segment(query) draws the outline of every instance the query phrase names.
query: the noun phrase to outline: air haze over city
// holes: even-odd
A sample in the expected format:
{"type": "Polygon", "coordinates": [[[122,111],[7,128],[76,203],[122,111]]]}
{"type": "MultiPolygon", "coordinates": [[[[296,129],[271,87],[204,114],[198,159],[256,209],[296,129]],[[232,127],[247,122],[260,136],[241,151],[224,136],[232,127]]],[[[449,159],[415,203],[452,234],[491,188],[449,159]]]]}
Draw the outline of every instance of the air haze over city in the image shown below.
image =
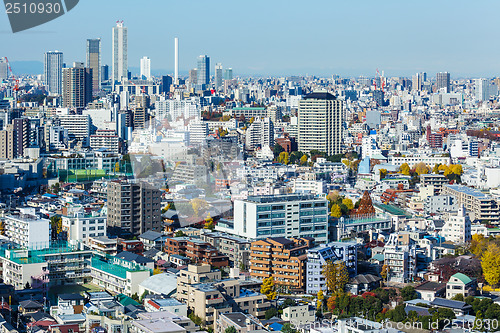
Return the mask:
{"type": "Polygon", "coordinates": [[[85,38],[102,38],[102,63],[111,63],[111,35],[109,30],[116,20],[123,20],[129,29],[129,66],[138,68],[140,58],[146,55],[152,59],[152,70],[162,74],[173,73],[173,37],[179,37],[181,41],[180,58],[180,69],[185,75],[199,54],[208,54],[217,62],[227,63],[242,75],[325,75],[340,74],[345,76],[372,75],[376,68],[384,69],[387,75],[410,75],[418,71],[436,72],[449,71],[459,76],[483,76],[491,72],[500,73],[500,64],[489,55],[500,52],[500,45],[494,42],[496,34],[496,14],[500,9],[497,1],[482,1],[478,4],[467,1],[316,1],[309,3],[293,1],[256,1],[248,2],[220,1],[208,4],[204,1],[116,1],[85,0],[80,2],[76,10],[42,26],[16,34],[9,33],[8,20],[0,20],[3,44],[12,46],[5,55],[13,61],[43,61],[40,55],[47,50],[59,50],[65,52],[65,62],[85,61],[85,38]]]}
{"type": "Polygon", "coordinates": [[[4,0],[5,12],[0,25],[0,333],[410,333],[499,331],[500,321],[500,45],[497,41],[499,1],[438,1],[257,1],[4,0]]]}

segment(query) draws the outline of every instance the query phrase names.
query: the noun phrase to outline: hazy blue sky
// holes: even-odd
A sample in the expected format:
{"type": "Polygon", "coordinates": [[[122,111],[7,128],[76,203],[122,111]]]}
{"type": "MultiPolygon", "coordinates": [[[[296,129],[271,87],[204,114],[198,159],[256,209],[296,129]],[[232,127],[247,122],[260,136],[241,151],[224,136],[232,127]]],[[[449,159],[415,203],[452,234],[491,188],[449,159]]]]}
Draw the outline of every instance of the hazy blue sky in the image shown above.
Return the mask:
{"type": "Polygon", "coordinates": [[[153,69],[173,70],[173,39],[177,36],[180,40],[180,68],[182,73],[196,66],[196,57],[201,54],[210,55],[212,71],[216,62],[221,62],[224,67],[232,67],[235,74],[275,75],[286,74],[310,74],[323,75],[340,74],[345,76],[374,75],[376,69],[385,70],[386,75],[410,75],[418,71],[426,71],[432,76],[438,71],[449,71],[453,77],[466,76],[482,76],[491,77],[500,75],[500,51],[498,14],[500,10],[500,1],[422,0],[353,0],[333,1],[254,0],[250,1],[226,0],[80,0],[78,6],[62,17],[29,31],[12,34],[6,13],[0,14],[0,56],[7,56],[10,61],[31,60],[43,61],[43,52],[56,49],[64,52],[64,60],[68,65],[74,61],[85,61],[85,39],[102,37],[103,63],[111,65],[111,30],[117,20],[123,20],[129,32],[129,67],[138,67],[141,56],[150,56],[153,69]]]}

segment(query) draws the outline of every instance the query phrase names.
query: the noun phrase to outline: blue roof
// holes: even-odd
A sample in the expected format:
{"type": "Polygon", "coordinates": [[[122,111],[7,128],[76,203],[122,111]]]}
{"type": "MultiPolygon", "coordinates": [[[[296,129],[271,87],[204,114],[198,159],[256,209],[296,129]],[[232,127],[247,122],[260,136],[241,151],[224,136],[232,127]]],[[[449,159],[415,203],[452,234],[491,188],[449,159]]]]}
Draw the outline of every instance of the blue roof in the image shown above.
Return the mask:
{"type": "Polygon", "coordinates": [[[269,324],[269,328],[270,328],[274,331],[281,331],[281,330],[283,326],[283,325],[278,323],[274,323],[270,325],[269,324]]]}

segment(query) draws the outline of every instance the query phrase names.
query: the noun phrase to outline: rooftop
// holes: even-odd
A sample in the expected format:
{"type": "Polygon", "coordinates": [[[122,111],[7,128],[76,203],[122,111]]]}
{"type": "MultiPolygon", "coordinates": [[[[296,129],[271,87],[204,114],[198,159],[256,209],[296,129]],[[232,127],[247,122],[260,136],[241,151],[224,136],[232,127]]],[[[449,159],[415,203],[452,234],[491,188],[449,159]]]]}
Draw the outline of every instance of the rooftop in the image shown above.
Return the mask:
{"type": "Polygon", "coordinates": [[[472,196],[476,198],[487,198],[489,197],[485,194],[475,189],[470,188],[466,186],[460,185],[444,185],[447,187],[455,191],[468,195],[472,196]]]}
{"type": "Polygon", "coordinates": [[[312,194],[290,194],[286,195],[272,195],[252,196],[248,196],[247,201],[258,203],[265,203],[282,202],[295,201],[310,200],[319,199],[321,198],[317,196],[312,194]]]}

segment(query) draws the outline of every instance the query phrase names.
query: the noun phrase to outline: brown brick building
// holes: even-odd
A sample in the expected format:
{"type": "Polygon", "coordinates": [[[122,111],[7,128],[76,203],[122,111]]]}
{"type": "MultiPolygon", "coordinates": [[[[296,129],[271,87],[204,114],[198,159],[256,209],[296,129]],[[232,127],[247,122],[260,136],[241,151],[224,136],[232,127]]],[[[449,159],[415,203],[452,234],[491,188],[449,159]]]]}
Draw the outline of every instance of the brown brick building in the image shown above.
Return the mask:
{"type": "Polygon", "coordinates": [[[172,237],[166,239],[164,250],[167,254],[175,254],[184,256],[190,258],[195,263],[203,263],[217,267],[229,266],[229,257],[221,254],[209,243],[196,238],[182,237],[172,237]]]}
{"type": "Polygon", "coordinates": [[[305,290],[306,282],[306,261],[307,257],[306,250],[314,246],[314,239],[308,237],[288,239],[283,237],[276,237],[251,242],[250,265],[250,275],[259,279],[267,278],[273,276],[276,284],[288,287],[292,289],[298,289],[305,290]]]}

